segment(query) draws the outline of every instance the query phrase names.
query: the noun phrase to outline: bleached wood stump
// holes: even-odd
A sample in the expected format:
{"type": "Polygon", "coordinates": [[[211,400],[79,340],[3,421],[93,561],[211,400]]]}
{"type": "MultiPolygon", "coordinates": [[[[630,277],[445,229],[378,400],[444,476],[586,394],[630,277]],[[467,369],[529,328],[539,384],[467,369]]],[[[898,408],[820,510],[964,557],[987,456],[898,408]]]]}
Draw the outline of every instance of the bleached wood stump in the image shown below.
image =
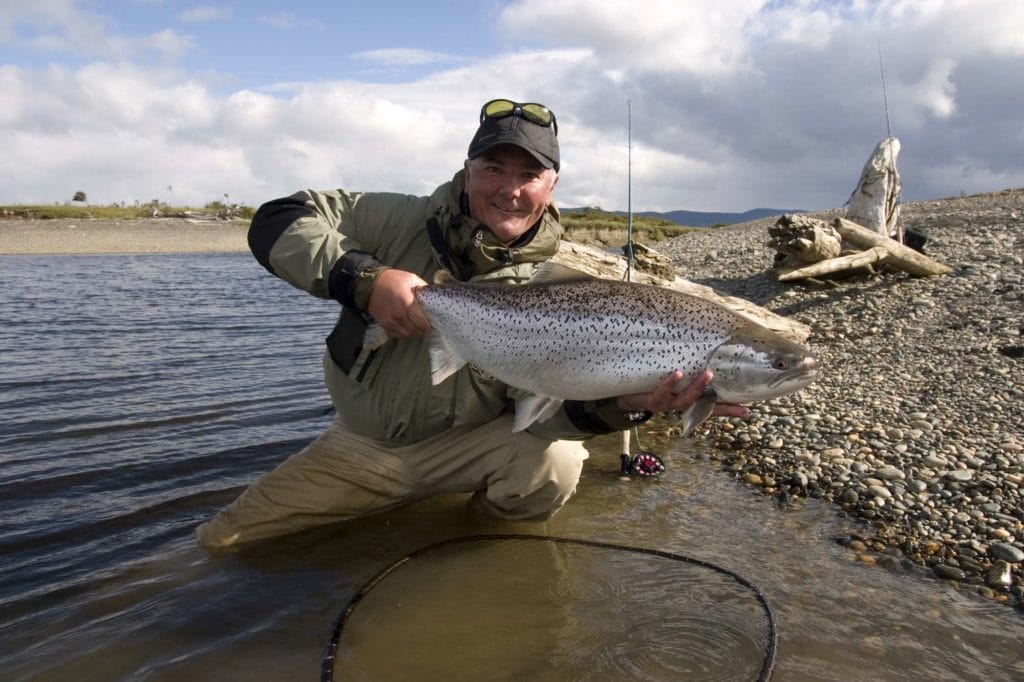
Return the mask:
{"type": "Polygon", "coordinates": [[[847,219],[885,237],[894,236],[902,243],[903,237],[901,232],[899,198],[901,189],[901,179],[895,163],[901,148],[899,139],[890,137],[880,141],[863,168],[858,184],[849,201],[846,215],[847,219]]]}
{"type": "Polygon", "coordinates": [[[841,247],[841,237],[835,229],[819,220],[812,219],[801,215],[782,215],[769,230],[769,245],[784,257],[776,262],[776,267],[796,267],[800,264],[814,263],[839,256],[841,247]]]}

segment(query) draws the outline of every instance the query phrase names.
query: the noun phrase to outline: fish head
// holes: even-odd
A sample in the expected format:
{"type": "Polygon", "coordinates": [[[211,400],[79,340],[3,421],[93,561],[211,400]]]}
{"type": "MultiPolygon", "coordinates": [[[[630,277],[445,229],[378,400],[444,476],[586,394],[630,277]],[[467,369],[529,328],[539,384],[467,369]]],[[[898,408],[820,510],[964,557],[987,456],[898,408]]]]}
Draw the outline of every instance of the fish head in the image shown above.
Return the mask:
{"type": "Polygon", "coordinates": [[[763,328],[751,327],[738,330],[714,350],[709,358],[708,367],[715,373],[711,386],[716,392],[720,402],[749,403],[777,397],[798,391],[808,385],[818,376],[819,362],[808,349],[801,345],[763,328]]]}

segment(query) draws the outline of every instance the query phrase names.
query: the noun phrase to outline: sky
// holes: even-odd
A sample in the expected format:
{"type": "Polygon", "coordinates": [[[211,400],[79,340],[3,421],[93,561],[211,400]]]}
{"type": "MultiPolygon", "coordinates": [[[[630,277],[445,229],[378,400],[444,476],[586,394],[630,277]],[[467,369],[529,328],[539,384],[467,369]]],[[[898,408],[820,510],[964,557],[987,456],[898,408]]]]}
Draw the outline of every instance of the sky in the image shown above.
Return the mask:
{"type": "Polygon", "coordinates": [[[556,196],[559,205],[641,211],[839,208],[846,202],[876,144],[890,134],[899,140],[904,202],[1024,187],[1024,4],[1017,0],[373,0],[248,0],[196,2],[168,0],[0,0],[0,204],[67,203],[81,190],[93,205],[162,201],[175,206],[201,206],[215,200],[252,206],[306,188],[427,194],[461,168],[484,101],[499,97],[545,104],[557,115],[562,164],[556,196]]]}

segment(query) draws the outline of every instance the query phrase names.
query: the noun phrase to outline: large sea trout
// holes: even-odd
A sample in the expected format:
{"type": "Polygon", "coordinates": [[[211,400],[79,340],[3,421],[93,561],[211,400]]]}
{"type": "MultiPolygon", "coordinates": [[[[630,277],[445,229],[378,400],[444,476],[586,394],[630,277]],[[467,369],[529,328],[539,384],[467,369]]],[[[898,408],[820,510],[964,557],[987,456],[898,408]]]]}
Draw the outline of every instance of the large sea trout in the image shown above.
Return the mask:
{"type": "MultiPolygon", "coordinates": [[[[503,382],[534,394],[517,402],[513,431],[519,431],[552,415],[564,400],[591,400],[651,391],[673,369],[684,372],[676,390],[683,390],[703,369],[710,368],[715,376],[702,398],[682,416],[687,433],[709,416],[716,402],[749,403],[792,393],[808,385],[817,376],[818,362],[807,349],[717,304],[682,292],[644,284],[590,278],[556,264],[544,263],[530,283],[520,285],[449,282],[418,288],[415,297],[432,324],[429,341],[433,384],[438,384],[468,363],[503,382]]],[[[374,347],[387,339],[378,328],[370,327],[366,343],[374,347]]]]}

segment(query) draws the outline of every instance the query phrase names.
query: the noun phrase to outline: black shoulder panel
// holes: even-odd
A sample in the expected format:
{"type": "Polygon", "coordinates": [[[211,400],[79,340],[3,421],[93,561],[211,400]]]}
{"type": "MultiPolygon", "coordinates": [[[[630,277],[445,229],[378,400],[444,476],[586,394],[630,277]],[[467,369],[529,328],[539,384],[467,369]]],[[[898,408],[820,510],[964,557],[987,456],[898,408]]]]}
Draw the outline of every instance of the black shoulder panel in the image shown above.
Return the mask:
{"type": "Polygon", "coordinates": [[[282,233],[298,219],[315,215],[313,210],[302,202],[303,192],[295,195],[267,202],[258,209],[251,222],[248,232],[248,246],[260,264],[275,275],[269,261],[271,250],[282,233]]]}

